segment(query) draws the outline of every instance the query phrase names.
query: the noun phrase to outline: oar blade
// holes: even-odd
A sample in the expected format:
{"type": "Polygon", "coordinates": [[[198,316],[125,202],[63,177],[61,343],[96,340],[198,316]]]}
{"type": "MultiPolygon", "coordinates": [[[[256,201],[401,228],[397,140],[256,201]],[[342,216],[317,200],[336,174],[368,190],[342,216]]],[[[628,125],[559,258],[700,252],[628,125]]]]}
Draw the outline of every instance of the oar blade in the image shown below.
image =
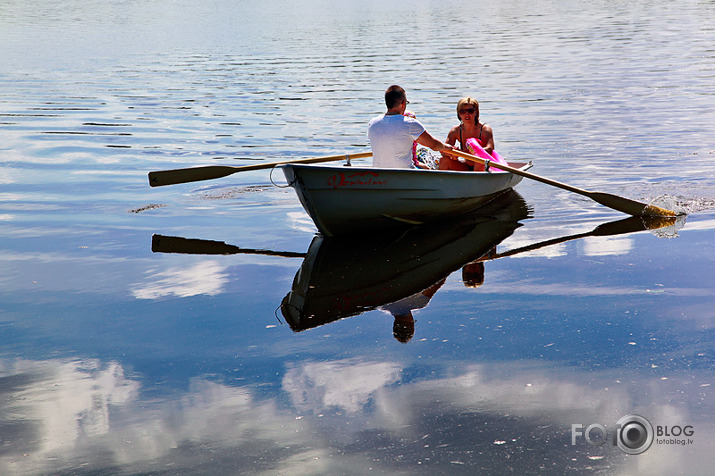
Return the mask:
{"type": "Polygon", "coordinates": [[[588,192],[588,196],[595,201],[605,206],[634,216],[667,217],[673,217],[678,215],[675,212],[652,205],[646,204],[620,196],[602,192],[588,192]]]}
{"type": "Polygon", "coordinates": [[[236,168],[229,166],[205,166],[201,167],[197,167],[160,171],[149,172],[148,176],[150,186],[154,187],[185,183],[206,180],[221,178],[227,176],[236,172],[236,168]]]}

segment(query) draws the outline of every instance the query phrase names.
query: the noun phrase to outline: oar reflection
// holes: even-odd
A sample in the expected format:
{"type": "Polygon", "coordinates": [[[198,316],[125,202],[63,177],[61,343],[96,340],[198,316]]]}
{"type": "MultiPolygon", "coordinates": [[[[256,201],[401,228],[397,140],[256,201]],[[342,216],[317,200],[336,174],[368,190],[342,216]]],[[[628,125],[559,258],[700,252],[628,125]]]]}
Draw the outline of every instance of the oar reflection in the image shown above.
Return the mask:
{"type": "Polygon", "coordinates": [[[168,236],[157,234],[152,235],[152,252],[159,253],[196,254],[213,255],[254,254],[262,255],[288,257],[305,257],[306,253],[257,249],[243,248],[223,242],[208,240],[168,236]]]}
{"type": "MultiPolygon", "coordinates": [[[[624,219],[599,225],[591,231],[582,233],[574,234],[542,241],[525,246],[513,249],[500,253],[490,253],[480,258],[479,261],[486,261],[515,255],[528,252],[578,239],[595,236],[612,236],[633,233],[648,230],[658,230],[669,227],[677,226],[680,222],[684,222],[684,216],[674,217],[652,217],[648,216],[640,217],[633,216],[624,219]]],[[[662,236],[669,236],[666,232],[662,236]]]]}

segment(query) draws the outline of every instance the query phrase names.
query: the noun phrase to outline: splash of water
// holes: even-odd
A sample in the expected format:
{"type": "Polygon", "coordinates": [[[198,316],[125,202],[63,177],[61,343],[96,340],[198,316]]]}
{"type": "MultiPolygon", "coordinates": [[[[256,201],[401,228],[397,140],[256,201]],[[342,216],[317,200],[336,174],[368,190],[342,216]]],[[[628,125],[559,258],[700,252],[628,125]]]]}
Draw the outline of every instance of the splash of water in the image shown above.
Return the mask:
{"type": "Polygon", "coordinates": [[[658,207],[673,211],[678,215],[675,219],[673,224],[669,226],[650,230],[652,234],[660,238],[676,238],[680,229],[682,229],[685,225],[687,215],[703,211],[715,209],[715,199],[707,198],[693,198],[669,195],[664,195],[655,198],[650,201],[649,205],[658,207]]]}
{"type": "Polygon", "coordinates": [[[687,215],[698,212],[715,209],[715,198],[693,197],[687,197],[670,195],[666,194],[666,195],[659,196],[650,201],[650,205],[661,207],[675,212],[680,215],[684,214],[687,215]]]}

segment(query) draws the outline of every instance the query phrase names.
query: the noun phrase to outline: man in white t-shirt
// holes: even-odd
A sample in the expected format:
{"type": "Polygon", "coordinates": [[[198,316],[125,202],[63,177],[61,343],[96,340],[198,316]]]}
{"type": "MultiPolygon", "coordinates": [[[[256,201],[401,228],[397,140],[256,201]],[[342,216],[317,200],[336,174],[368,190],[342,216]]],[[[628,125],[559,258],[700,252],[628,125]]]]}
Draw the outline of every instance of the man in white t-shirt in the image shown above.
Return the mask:
{"type": "Polygon", "coordinates": [[[452,150],[453,147],[436,139],[427,132],[422,124],[414,118],[403,116],[408,103],[405,91],[401,86],[393,85],[388,88],[385,93],[386,113],[372,119],[368,126],[368,136],[373,154],[373,166],[384,168],[410,168],[412,164],[412,150],[413,142],[423,145],[437,152],[452,150]]]}

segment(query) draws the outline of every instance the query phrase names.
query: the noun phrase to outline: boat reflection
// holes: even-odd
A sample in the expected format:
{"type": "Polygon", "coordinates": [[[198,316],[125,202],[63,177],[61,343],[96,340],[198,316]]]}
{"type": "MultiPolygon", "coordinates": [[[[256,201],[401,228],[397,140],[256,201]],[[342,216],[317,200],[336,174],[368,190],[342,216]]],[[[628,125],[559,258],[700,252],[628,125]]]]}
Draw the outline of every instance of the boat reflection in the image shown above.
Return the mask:
{"type": "Polygon", "coordinates": [[[478,287],[484,282],[484,262],[592,236],[612,236],[648,230],[660,230],[676,225],[676,218],[654,218],[632,217],[599,225],[591,231],[559,237],[498,253],[495,247],[514,232],[530,214],[529,207],[519,193],[510,190],[472,214],[463,217],[399,230],[391,230],[378,234],[337,237],[315,236],[306,253],[243,248],[217,241],[153,235],[152,252],[218,255],[247,254],[305,258],[294,278],[290,292],[283,298],[280,307],[282,315],[293,331],[300,332],[375,309],[380,309],[394,316],[393,332],[396,339],[407,343],[414,334],[414,320],[412,312],[425,307],[450,274],[460,269],[465,287],[478,287]]]}
{"type": "Polygon", "coordinates": [[[414,322],[412,311],[425,307],[450,273],[462,268],[466,286],[476,286],[483,282],[483,262],[475,261],[495,249],[496,245],[512,234],[530,214],[527,204],[517,192],[510,190],[480,209],[475,213],[452,220],[436,222],[404,230],[376,235],[332,238],[316,235],[294,280],[291,290],[282,301],[281,312],[292,329],[297,332],[312,328],[374,309],[380,309],[393,315],[395,319],[393,330],[396,340],[408,342],[414,333],[414,322]]]}

